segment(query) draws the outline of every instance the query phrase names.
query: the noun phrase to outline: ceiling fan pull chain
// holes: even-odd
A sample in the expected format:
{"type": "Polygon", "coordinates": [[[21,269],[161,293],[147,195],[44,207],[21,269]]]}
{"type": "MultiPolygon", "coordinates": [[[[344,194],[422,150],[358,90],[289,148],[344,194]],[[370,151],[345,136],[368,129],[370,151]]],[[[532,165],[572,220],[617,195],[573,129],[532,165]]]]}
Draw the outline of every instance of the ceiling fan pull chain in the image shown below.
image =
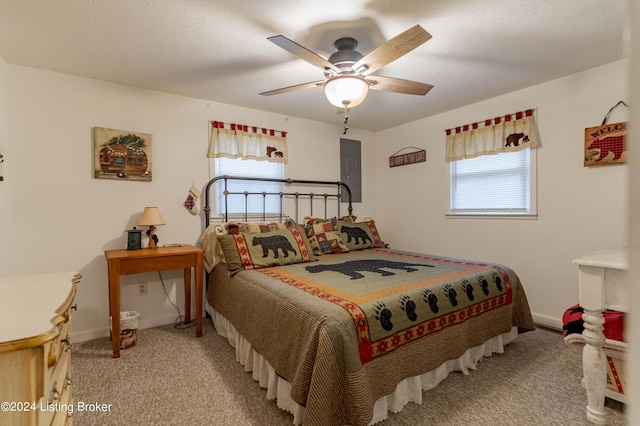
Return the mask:
{"type": "Polygon", "coordinates": [[[344,127],[343,136],[345,133],[346,135],[349,128],[348,125],[347,126],[349,116],[348,115],[348,109],[346,105],[345,106],[345,113],[344,111],[345,116],[344,121],[344,127]]]}

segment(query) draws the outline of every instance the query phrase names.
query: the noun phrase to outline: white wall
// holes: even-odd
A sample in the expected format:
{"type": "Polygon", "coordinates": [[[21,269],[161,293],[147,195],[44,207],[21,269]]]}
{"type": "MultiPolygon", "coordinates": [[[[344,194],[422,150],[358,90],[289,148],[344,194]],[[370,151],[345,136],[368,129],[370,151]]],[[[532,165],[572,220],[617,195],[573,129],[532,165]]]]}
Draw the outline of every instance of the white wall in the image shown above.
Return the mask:
{"type": "MultiPolygon", "coordinates": [[[[8,118],[7,113],[8,109],[7,90],[7,79],[6,75],[8,66],[0,55],[0,152],[5,158],[5,162],[0,166],[6,175],[7,167],[10,167],[6,157],[8,144],[7,136],[8,130],[8,118]]],[[[3,240],[12,241],[11,235],[12,231],[10,211],[10,200],[9,185],[5,179],[4,181],[0,181],[0,261],[8,256],[10,246],[2,242],[3,240]]]]}
{"type": "MultiPolygon", "coordinates": [[[[6,112],[0,103],[0,129],[7,127],[7,140],[2,147],[6,159],[5,182],[0,183],[2,236],[0,240],[0,276],[67,271],[80,271],[84,277],[78,289],[78,309],[74,316],[74,337],[76,341],[106,335],[108,331],[108,301],[107,268],[103,250],[126,247],[126,231],[136,224],[139,215],[145,206],[156,205],[160,208],[167,225],[158,228],[160,243],[195,243],[201,231],[202,219],[189,214],[182,204],[193,181],[202,188],[209,178],[209,160],[205,157],[208,140],[209,119],[253,125],[287,131],[290,159],[286,173],[288,177],[339,180],[339,140],[342,135],[341,119],[337,117],[335,126],[226,105],[24,67],[0,63],[0,83],[6,83],[6,112]],[[93,178],[93,151],[92,130],[95,126],[150,133],[153,145],[153,182],[114,181],[93,178]],[[5,232],[9,226],[13,233],[5,232]]],[[[123,277],[121,309],[141,312],[141,327],[174,322],[178,312],[167,301],[156,273],[123,277]],[[149,281],[147,296],[138,296],[135,282],[149,281]]],[[[362,141],[363,161],[364,203],[356,205],[356,211],[363,215],[375,215],[375,178],[369,166],[375,164],[374,134],[354,129],[347,136],[362,141]]],[[[172,300],[183,308],[182,271],[166,271],[163,277],[172,300]]]]}
{"type": "MultiPolygon", "coordinates": [[[[629,355],[627,359],[632,360],[640,359],[640,312],[637,307],[640,301],[640,239],[640,109],[636,107],[631,112],[631,125],[629,146],[631,167],[630,178],[630,215],[630,272],[628,281],[629,295],[629,306],[634,308],[628,315],[626,335],[629,344],[629,355]]],[[[627,418],[630,425],[640,425],[640,397],[640,365],[636,362],[628,362],[629,401],[635,401],[636,403],[628,405],[627,418]]],[[[640,105],[640,81],[638,77],[640,73],[640,42],[636,41],[630,47],[629,54],[631,58],[630,75],[635,77],[630,82],[631,105],[640,105]]],[[[636,2],[629,2],[630,11],[627,30],[640,28],[640,4],[636,2]]]]}
{"type": "MultiPolygon", "coordinates": [[[[519,275],[525,287],[536,322],[560,328],[562,314],[566,308],[578,302],[578,268],[570,262],[574,259],[595,250],[627,242],[627,215],[628,165],[603,166],[598,168],[583,168],[584,128],[599,125],[610,108],[620,100],[629,103],[627,91],[627,62],[620,61],[587,71],[381,132],[377,135],[379,204],[377,218],[386,238],[395,248],[503,263],[512,267],[519,275]],[[444,159],[445,129],[523,110],[536,107],[541,147],[537,151],[538,220],[475,219],[445,218],[449,200],[448,177],[449,167],[444,159]],[[416,146],[427,150],[427,163],[388,168],[387,158],[404,146],[416,146]]],[[[627,121],[629,113],[628,108],[620,107],[614,111],[609,122],[627,121]]]]}
{"type": "MultiPolygon", "coordinates": [[[[504,263],[515,268],[524,283],[537,321],[558,327],[563,310],[577,301],[577,271],[571,260],[594,249],[627,241],[627,166],[582,167],[583,128],[598,125],[610,107],[626,96],[626,63],[621,61],[375,134],[351,128],[347,137],[363,141],[363,203],[355,206],[357,216],[375,216],[385,240],[396,248],[504,263]],[[538,152],[538,220],[445,219],[448,202],[448,167],[444,160],[444,129],[532,107],[537,108],[541,146],[538,152]],[[426,148],[428,162],[389,169],[387,157],[406,145],[426,148]]],[[[194,243],[201,231],[201,218],[191,216],[181,205],[193,180],[202,187],[209,178],[209,162],[205,157],[209,120],[240,122],[288,131],[290,159],[286,174],[290,177],[339,179],[339,139],[343,133],[339,122],[333,125],[39,70],[0,63],[0,81],[5,83],[5,114],[0,114],[0,130],[4,128],[5,182],[0,183],[2,236],[0,244],[0,276],[79,269],[84,276],[79,291],[75,326],[76,340],[106,334],[108,313],[106,266],[103,250],[125,247],[125,230],[132,228],[145,205],[159,205],[168,225],[159,228],[160,243],[194,243]],[[96,126],[138,131],[153,134],[153,182],[123,182],[92,178],[92,128],[96,126]]],[[[142,327],[174,321],[176,311],[166,300],[156,274],[123,277],[122,309],[142,312],[142,327]],[[137,296],[135,282],[150,282],[148,296],[137,296]]],[[[182,306],[180,271],[163,272],[173,300],[182,306]]],[[[628,112],[622,108],[613,113],[612,121],[626,121],[628,112]]]]}

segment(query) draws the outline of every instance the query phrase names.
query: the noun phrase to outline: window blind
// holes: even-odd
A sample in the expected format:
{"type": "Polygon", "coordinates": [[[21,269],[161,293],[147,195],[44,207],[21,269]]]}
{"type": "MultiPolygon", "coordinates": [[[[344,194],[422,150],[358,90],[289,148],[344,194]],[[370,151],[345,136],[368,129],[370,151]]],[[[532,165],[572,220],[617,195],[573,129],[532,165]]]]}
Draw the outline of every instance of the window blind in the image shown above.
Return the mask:
{"type": "MultiPolygon", "coordinates": [[[[234,159],[220,157],[215,159],[215,169],[217,175],[284,179],[284,164],[265,161],[234,159]]],[[[241,195],[228,195],[227,200],[228,214],[245,214],[245,206],[248,215],[262,214],[264,209],[264,213],[275,215],[280,213],[280,199],[277,195],[264,197],[257,195],[252,195],[248,197],[241,195]]],[[[227,185],[228,192],[278,193],[283,191],[284,184],[279,182],[228,180],[227,185]]],[[[219,180],[216,189],[216,212],[220,215],[224,215],[224,180],[219,180]]]]}
{"type": "Polygon", "coordinates": [[[451,213],[466,213],[470,214],[495,213],[529,213],[530,190],[529,179],[529,148],[520,151],[481,156],[474,158],[455,161],[450,163],[451,176],[450,183],[451,203],[450,207],[451,213]]]}

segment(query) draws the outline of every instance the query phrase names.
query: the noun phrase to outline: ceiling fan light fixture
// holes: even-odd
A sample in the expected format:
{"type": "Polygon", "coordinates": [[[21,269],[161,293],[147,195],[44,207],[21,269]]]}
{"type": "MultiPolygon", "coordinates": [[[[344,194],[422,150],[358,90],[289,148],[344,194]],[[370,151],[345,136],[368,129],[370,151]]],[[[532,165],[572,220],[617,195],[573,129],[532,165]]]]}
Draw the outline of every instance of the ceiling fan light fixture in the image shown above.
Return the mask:
{"type": "Polygon", "coordinates": [[[360,105],[364,100],[368,94],[369,84],[362,76],[356,75],[340,75],[331,78],[324,83],[325,95],[331,104],[339,108],[354,107],[360,105]]]}

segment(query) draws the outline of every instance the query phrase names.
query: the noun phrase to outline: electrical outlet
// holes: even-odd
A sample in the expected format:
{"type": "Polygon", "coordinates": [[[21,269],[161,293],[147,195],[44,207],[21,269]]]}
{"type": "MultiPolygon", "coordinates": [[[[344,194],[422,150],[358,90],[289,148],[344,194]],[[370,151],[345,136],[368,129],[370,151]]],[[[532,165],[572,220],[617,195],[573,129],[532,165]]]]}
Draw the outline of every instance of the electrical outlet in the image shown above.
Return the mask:
{"type": "Polygon", "coordinates": [[[138,295],[141,296],[146,295],[147,293],[147,283],[145,282],[141,282],[143,283],[138,283],[138,295]]]}

